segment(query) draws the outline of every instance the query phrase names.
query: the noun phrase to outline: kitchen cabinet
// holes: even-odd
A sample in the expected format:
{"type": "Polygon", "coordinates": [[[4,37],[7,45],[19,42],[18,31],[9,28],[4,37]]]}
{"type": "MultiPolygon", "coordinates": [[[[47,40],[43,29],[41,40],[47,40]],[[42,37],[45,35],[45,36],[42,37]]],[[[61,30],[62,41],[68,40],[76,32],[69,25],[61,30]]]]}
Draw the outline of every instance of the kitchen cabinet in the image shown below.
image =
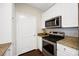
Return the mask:
{"type": "Polygon", "coordinates": [[[41,52],[42,50],[42,37],[38,37],[40,36],[36,37],[38,38],[38,43],[37,41],[38,45],[37,43],[38,47],[38,48],[41,52]]]}
{"type": "Polygon", "coordinates": [[[61,44],[57,43],[57,56],[78,56],[78,50],[65,46],[61,44]]]}
{"type": "Polygon", "coordinates": [[[62,27],[78,27],[78,4],[76,3],[65,3],[67,4],[63,3],[61,4],[59,3],[56,4],[49,9],[45,12],[42,14],[42,28],[45,28],[45,21],[57,16],[62,16],[62,27]]]}

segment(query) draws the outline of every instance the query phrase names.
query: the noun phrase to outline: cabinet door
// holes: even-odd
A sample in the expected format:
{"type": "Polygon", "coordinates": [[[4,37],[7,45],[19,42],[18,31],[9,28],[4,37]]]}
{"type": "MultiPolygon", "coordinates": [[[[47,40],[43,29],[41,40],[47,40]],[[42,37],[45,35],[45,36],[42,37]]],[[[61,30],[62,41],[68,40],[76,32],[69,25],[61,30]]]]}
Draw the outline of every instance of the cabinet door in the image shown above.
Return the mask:
{"type": "Polygon", "coordinates": [[[63,15],[62,20],[62,27],[78,27],[78,4],[63,4],[63,6],[64,10],[63,8],[64,12],[61,14],[63,15]],[[65,7],[65,8],[64,9],[64,7],[65,7]]]}
{"type": "Polygon", "coordinates": [[[57,51],[61,51],[64,52],[64,48],[63,45],[59,44],[57,44],[57,51]]]}
{"type": "Polygon", "coordinates": [[[38,37],[40,36],[36,37],[38,38],[38,48],[41,52],[42,50],[42,37],[38,37]]]}
{"type": "Polygon", "coordinates": [[[65,55],[65,51],[63,45],[59,44],[57,44],[57,56],[64,56],[65,55]]]}

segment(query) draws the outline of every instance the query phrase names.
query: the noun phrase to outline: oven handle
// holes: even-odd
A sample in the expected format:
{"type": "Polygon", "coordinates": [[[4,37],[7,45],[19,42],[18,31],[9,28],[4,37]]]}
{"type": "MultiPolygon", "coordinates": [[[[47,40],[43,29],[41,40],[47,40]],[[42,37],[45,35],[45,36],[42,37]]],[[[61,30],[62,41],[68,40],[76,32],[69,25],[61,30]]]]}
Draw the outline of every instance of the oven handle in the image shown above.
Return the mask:
{"type": "Polygon", "coordinates": [[[55,43],[44,39],[42,40],[52,45],[58,45],[55,43]]]}

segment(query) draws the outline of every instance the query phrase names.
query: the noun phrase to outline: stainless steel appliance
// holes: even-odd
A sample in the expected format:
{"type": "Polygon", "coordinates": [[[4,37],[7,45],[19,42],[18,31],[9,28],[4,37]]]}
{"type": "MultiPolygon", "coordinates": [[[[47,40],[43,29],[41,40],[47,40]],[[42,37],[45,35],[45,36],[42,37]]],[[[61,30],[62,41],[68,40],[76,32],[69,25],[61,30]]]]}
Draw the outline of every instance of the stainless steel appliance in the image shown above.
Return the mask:
{"type": "Polygon", "coordinates": [[[49,56],[56,56],[57,54],[57,41],[58,41],[64,38],[64,33],[62,32],[63,33],[57,32],[53,32],[53,34],[49,34],[49,36],[45,37],[43,37],[42,44],[43,42],[42,46],[42,50],[44,55],[49,56]]]}
{"type": "Polygon", "coordinates": [[[58,17],[55,17],[49,20],[45,21],[45,27],[48,28],[58,27],[62,27],[61,24],[62,26],[61,22],[62,24],[61,20],[62,22],[62,17],[60,16],[56,16],[58,17]]]}

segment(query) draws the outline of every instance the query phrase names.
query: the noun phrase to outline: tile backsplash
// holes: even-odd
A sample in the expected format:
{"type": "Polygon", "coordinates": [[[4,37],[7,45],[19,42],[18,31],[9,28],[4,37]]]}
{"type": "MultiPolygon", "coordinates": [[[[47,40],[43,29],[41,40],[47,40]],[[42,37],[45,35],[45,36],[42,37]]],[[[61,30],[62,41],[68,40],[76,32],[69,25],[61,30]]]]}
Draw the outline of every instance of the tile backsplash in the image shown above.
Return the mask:
{"type": "Polygon", "coordinates": [[[47,32],[51,32],[55,31],[60,32],[64,32],[66,36],[69,36],[78,37],[78,28],[57,28],[55,29],[46,29],[47,32]]]}

